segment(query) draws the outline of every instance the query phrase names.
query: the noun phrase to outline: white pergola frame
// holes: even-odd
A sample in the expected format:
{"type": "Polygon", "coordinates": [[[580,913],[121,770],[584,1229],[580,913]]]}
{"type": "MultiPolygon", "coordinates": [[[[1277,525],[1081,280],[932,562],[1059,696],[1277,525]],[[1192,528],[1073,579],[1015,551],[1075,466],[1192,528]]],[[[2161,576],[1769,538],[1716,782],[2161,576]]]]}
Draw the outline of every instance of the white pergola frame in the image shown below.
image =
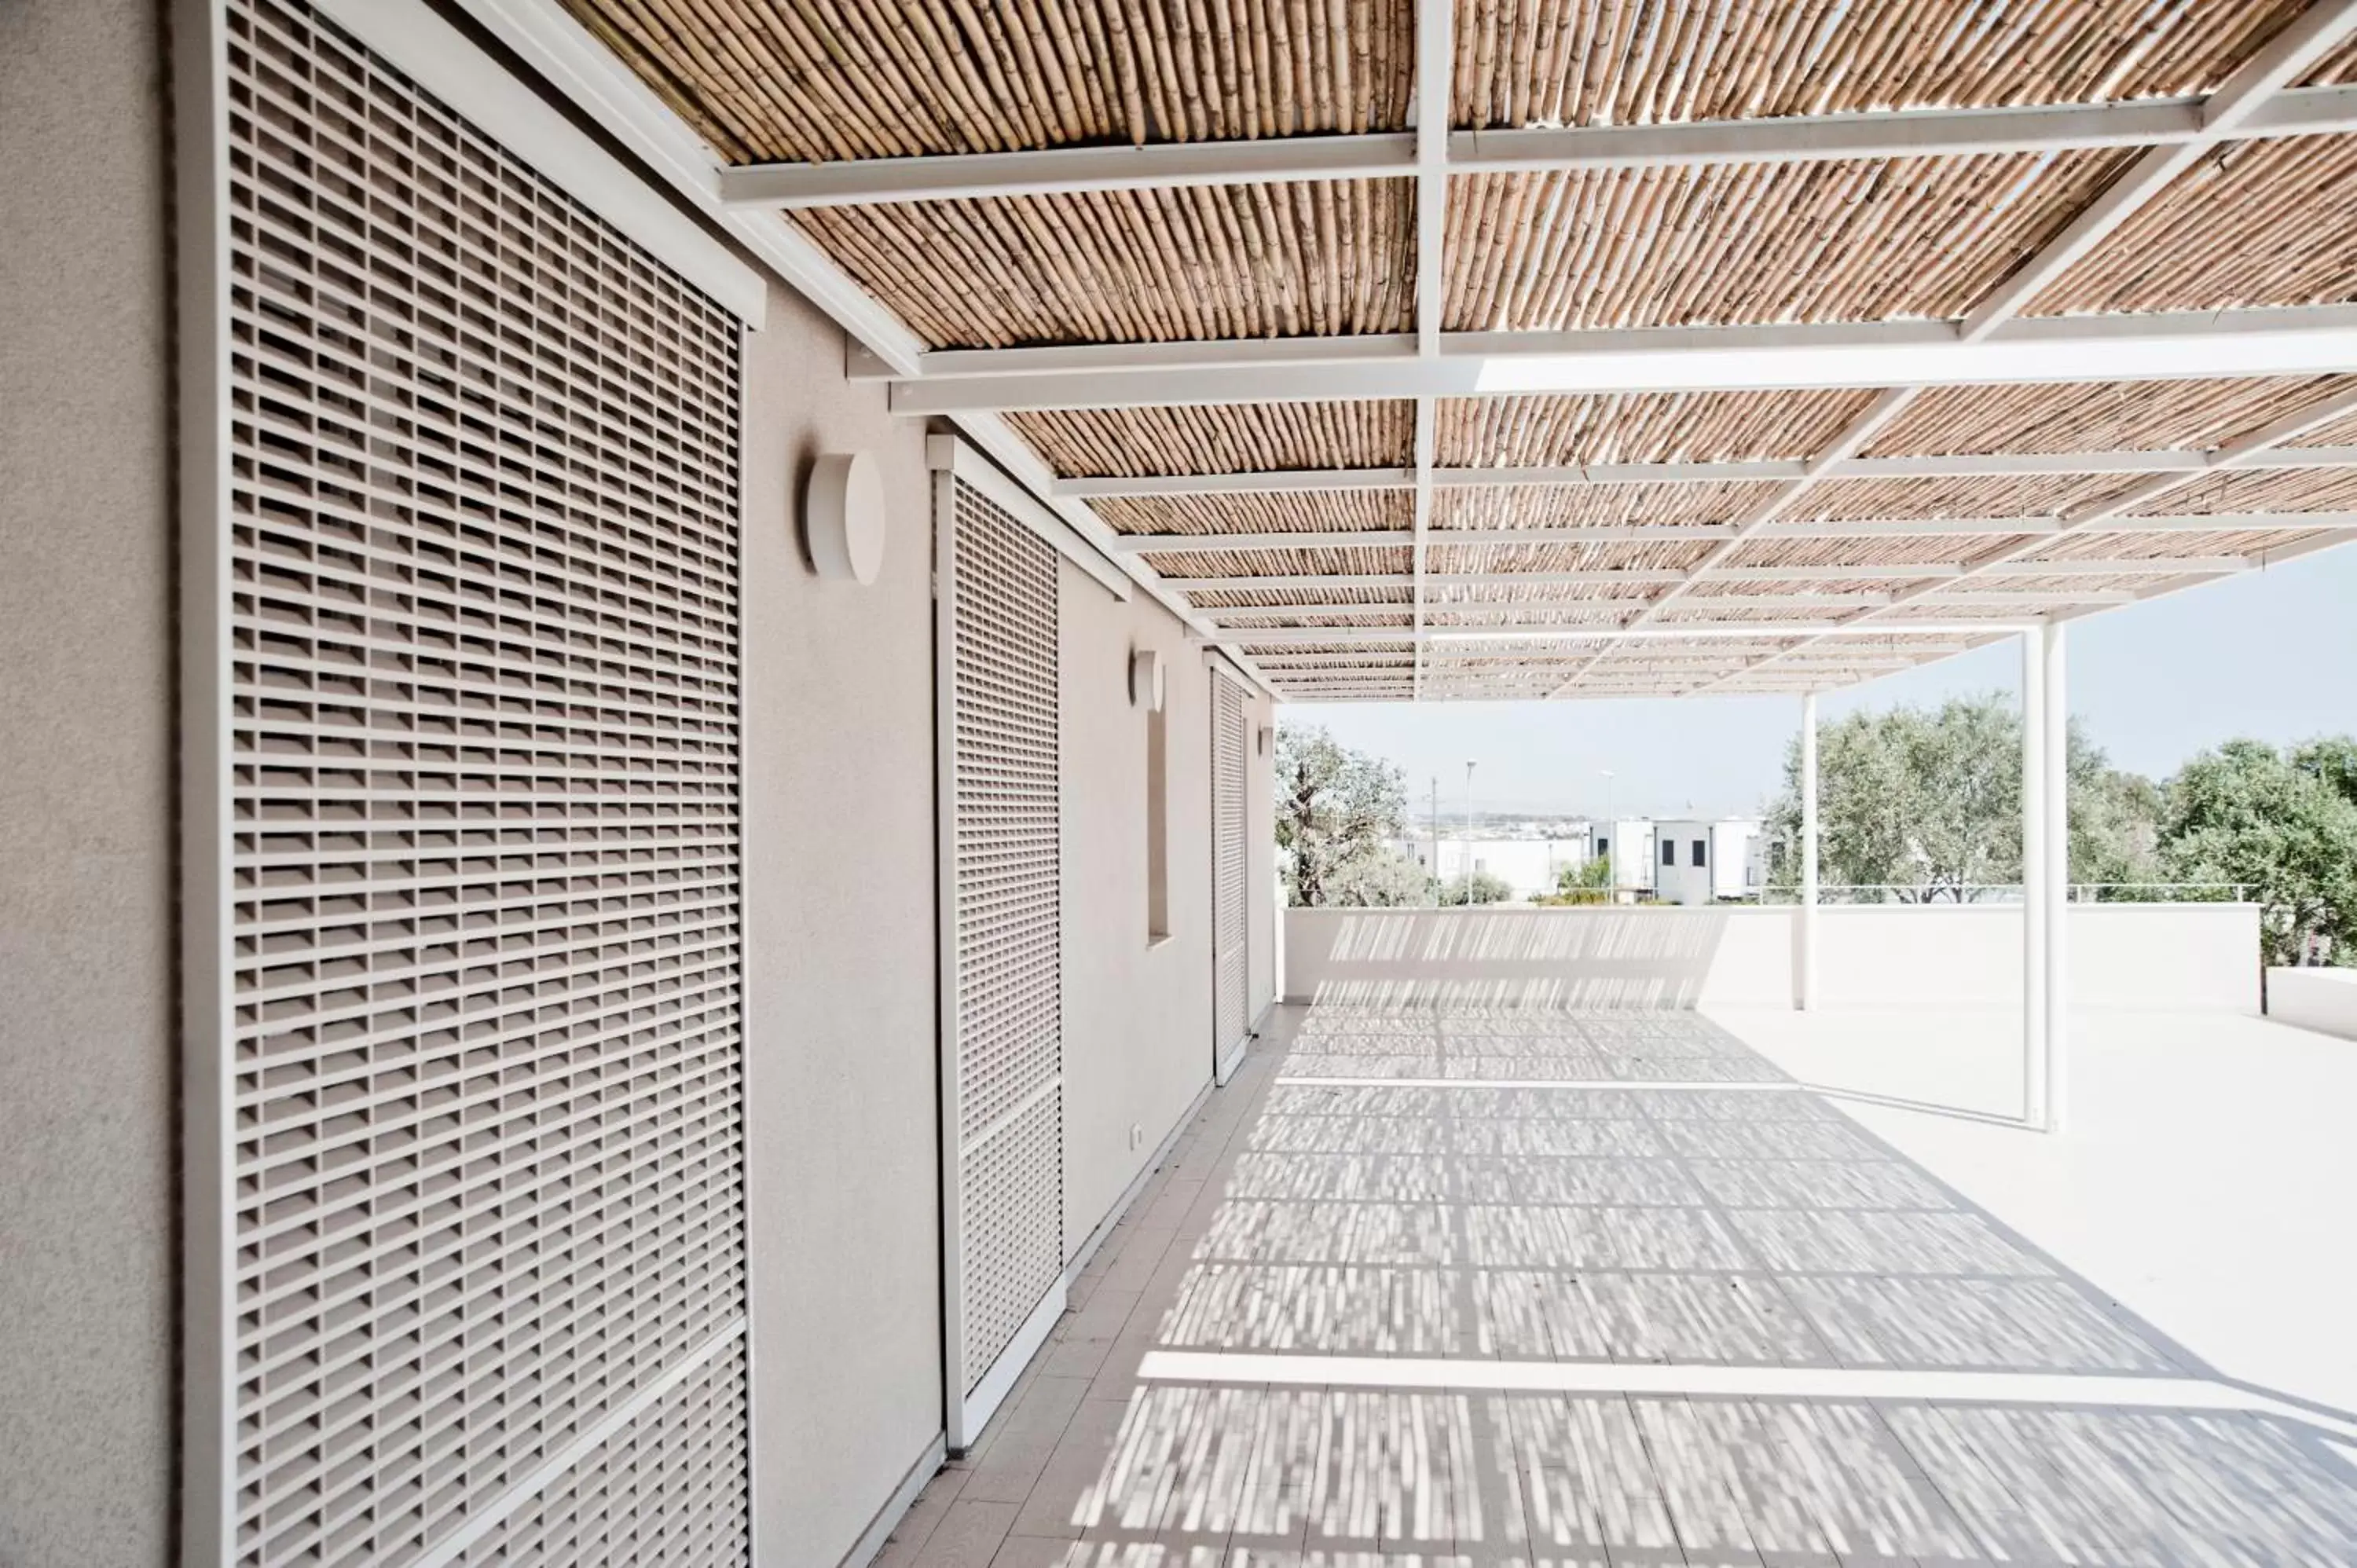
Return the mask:
{"type": "Polygon", "coordinates": [[[2228,141],[2357,132],[2357,88],[2293,86],[2357,27],[2357,0],[2318,0],[2208,96],[2100,106],[2077,103],[1658,125],[1457,132],[1448,126],[1452,7],[1419,0],[1414,125],[1402,133],[1114,148],[1076,148],[732,168],[554,0],[460,0],[465,9],[677,189],[691,206],[829,314],[851,337],[850,375],[887,381],[896,413],[944,417],[1124,573],[1266,685],[1253,647],[1299,696],[1661,694],[1660,675],[1623,682],[1603,660],[1653,641],[1679,644],[1652,650],[1652,664],[1700,667],[1678,694],[1804,686],[1804,832],[1801,1001],[1815,999],[1815,690],[2017,633],[2024,639],[2025,1117],[2051,1130],[2061,1125],[2065,886],[2062,621],[2201,580],[2297,557],[2357,534],[2357,511],[2126,515],[2183,485],[2230,468],[2357,467],[2357,449],[2289,445],[2357,408],[2357,398],[2330,399],[2222,449],[1871,458],[1860,454],[1925,389],[1966,384],[2312,375],[2357,371],[2357,305],[2029,318],[2024,307],[2202,157],[2228,141]],[[1532,332],[1443,331],[1442,247],[1448,180],[1458,175],[2066,151],[2105,146],[2146,149],[2094,201],[1958,320],[1532,332]],[[934,350],[779,213],[780,209],[1300,181],[1413,178],[1418,188],[1414,330],[1362,338],[934,350]],[[1468,469],[1437,465],[1437,400],[1523,394],[1791,390],[1875,388],[1874,403],[1818,452],[1766,461],[1468,469]],[[1407,466],[1122,479],[1063,478],[1001,416],[1010,412],[1340,400],[1412,400],[1415,433],[1407,466]],[[1697,483],[1766,480],[1777,489],[1733,523],[1703,527],[1457,530],[1432,527],[1435,492],[1449,487],[1697,483]],[[2123,497],[2052,516],[1810,521],[1786,516],[1813,488],[1835,479],[2141,474],[2123,497]],[[1122,534],[1090,504],[1109,498],[1372,489],[1412,491],[1410,528],[1343,532],[1122,534]],[[1682,569],[1446,574],[1429,569],[1432,545],[1626,542],[1707,540],[1703,558],[1682,569]],[[1733,565],[1732,555],[1753,540],[1988,535],[1978,558],[1926,565],[1733,565]],[[1444,587],[1577,585],[1665,588],[1650,598],[1482,603],[1484,611],[1635,612],[1625,623],[1434,627],[1428,616],[1444,587]],[[1406,546],[1409,571],[1164,575],[1152,559],[1178,553],[1406,546]],[[2254,553],[2027,559],[2061,536],[2298,531],[2299,540],[2254,553]],[[1720,607],[1682,600],[1706,584],[1862,582],[1900,584],[1889,592],[1763,595],[1763,607],[1842,612],[1840,620],[1680,622],[1663,615],[1720,607]],[[1404,603],[1199,607],[1195,595],[1401,591],[1404,603]],[[1992,589],[1993,580],[2079,576],[2147,579],[2149,586],[2069,591],[1992,589]],[[1560,651],[1512,678],[1468,674],[1468,661],[1516,647],[1560,651]],[[1404,614],[1406,627],[1240,627],[1241,619],[1404,614]],[[1985,607],[2005,613],[1943,622],[1927,617],[1985,607]]]}
{"type": "MultiPolygon", "coordinates": [[[[1828,115],[1643,125],[1454,131],[1430,137],[1419,91],[1419,116],[1411,131],[1119,147],[1082,147],[869,159],[829,164],[778,163],[735,166],[717,170],[715,188],[720,206],[729,209],[783,209],[1253,184],[1418,177],[1426,170],[1431,141],[1452,174],[1466,175],[2027,153],[2193,144],[2212,135],[2212,99],[2178,98],[2109,104],[2064,103],[1994,109],[1871,111],[1828,115]]],[[[2248,140],[2357,131],[2357,87],[2326,86],[2286,91],[2242,121],[2233,134],[2248,140]]],[[[1419,33],[1419,81],[1450,59],[1445,27],[1419,33]],[[1437,54],[1426,55],[1423,39],[1441,38],[1437,54]]]]}
{"type": "MultiPolygon", "coordinates": [[[[2275,527],[2323,531],[2327,541],[2357,525],[2352,513],[2096,517],[1782,522],[1779,514],[1829,478],[2130,471],[2173,482],[2215,471],[2218,455],[2180,451],[1958,458],[1862,458],[1857,453],[1923,389],[1953,383],[2083,379],[2092,362],[2117,380],[2319,373],[2357,368],[2357,306],[2023,319],[2020,308],[2200,158],[2223,142],[2357,131],[2357,88],[2292,86],[2357,27],[2357,0],[2319,0],[2208,96],[2107,105],[2047,104],[1989,110],[1910,110],[1662,125],[1458,132],[1448,125],[1452,9],[1444,0],[1420,0],[1413,121],[1406,132],[1122,148],[1077,148],[732,168],[554,0],[463,0],[487,27],[615,133],[696,206],[842,323],[854,338],[850,373],[888,379],[895,410],[945,417],[1206,640],[1224,641],[1230,615],[1198,610],[1189,592],[1355,584],[1361,573],[1256,578],[1166,579],[1149,557],[1186,550],[1257,550],[1406,543],[1410,620],[1423,628],[1431,544],[1607,542],[1607,531],[1447,531],[1431,527],[1434,491],[1454,485],[1776,481],[1779,493],[1734,523],[1708,531],[1647,530],[1646,538],[1707,537],[1715,548],[1634,615],[1641,627],[1701,583],[1750,580],[1721,573],[1748,539],[1943,532],[2007,535],[2006,550],[1857,610],[1878,618],[2003,568],[2061,532],[2275,527]],[[2130,146],[2147,149],[2099,198],[1961,320],[1566,332],[1443,332],[1440,257],[1448,178],[1506,172],[1949,156],[2130,146]],[[1419,187],[1415,331],[1350,338],[932,350],[776,212],[786,208],[1326,179],[1414,178],[1419,187]],[[1824,388],[1884,388],[1868,413],[1811,457],[1762,463],[1617,465],[1580,469],[1444,470],[1436,465],[1435,401],[1520,392],[1824,388]],[[1184,476],[1134,481],[1061,478],[999,415],[1013,410],[1338,399],[1413,399],[1413,465],[1400,468],[1294,475],[1184,476]],[[1414,521],[1403,536],[1124,535],[1103,522],[1089,502],[1112,496],[1371,487],[1410,489],[1414,521]]],[[[2009,599],[2068,617],[2120,602],[2115,590],[2073,603],[2009,599]]],[[[1719,682],[1733,683],[1811,645],[1812,633],[1719,682]]],[[[2269,457],[2282,467],[2331,466],[2341,448],[2269,457]]]]}

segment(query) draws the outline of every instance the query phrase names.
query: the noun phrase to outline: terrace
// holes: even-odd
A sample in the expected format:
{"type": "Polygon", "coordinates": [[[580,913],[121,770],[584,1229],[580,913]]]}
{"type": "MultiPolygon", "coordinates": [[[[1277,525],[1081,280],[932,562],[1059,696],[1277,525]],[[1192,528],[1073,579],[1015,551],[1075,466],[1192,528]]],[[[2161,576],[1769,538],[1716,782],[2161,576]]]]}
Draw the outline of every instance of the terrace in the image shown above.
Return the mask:
{"type": "Polygon", "coordinates": [[[870,1563],[1074,1568],[1560,1568],[1684,1563],[2344,1564],[2357,1559],[2348,1317],[2349,1053],[2258,1016],[2251,905],[2072,903],[2064,741],[2075,623],[2357,540],[2357,0],[85,0],[0,12],[1,231],[0,680],[0,1562],[34,1564],[870,1563]],[[1776,908],[1442,914],[1276,908],[1275,725],[1285,703],[1623,697],[1783,702],[1807,759],[1800,895],[1776,908]],[[1814,865],[1819,694],[2006,640],[2021,653],[2023,896],[1973,908],[1828,907],[1814,865]]]}
{"type": "Polygon", "coordinates": [[[929,1487],[879,1563],[1068,1568],[1202,1563],[1531,1568],[1543,1564],[2091,1563],[2341,1564],[2357,1552],[2357,1375],[2338,1317],[2352,1282],[2348,1255],[2301,1255],[2267,1218],[2286,1190],[2345,1191],[2357,1160],[2326,1135],[2282,1138],[2282,1097],[2330,1104],[2357,1086],[2357,1063],[2328,1042],[2230,1015],[2125,1014],[2092,1020],[2080,1136],[2024,1144],[2000,1025],[1900,1014],[1761,1015],[1323,1003],[1289,1007],[1226,1101],[1205,1113],[1083,1275],[1072,1310],[986,1440],[929,1487]],[[2212,1146],[2188,1152],[2176,1132],[2210,1129],[2212,1146]]]}

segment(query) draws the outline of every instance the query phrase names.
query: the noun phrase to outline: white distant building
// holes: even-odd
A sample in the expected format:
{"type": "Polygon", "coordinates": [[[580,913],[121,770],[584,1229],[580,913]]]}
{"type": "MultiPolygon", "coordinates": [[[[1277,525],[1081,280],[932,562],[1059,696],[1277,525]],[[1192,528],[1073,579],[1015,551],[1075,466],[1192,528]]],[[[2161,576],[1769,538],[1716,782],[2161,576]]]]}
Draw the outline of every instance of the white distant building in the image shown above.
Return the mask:
{"type": "MultiPolygon", "coordinates": [[[[1495,875],[1506,883],[1515,899],[1526,899],[1555,891],[1563,870],[1583,865],[1588,857],[1591,835],[1589,823],[1573,823],[1571,836],[1551,838],[1478,839],[1450,838],[1444,833],[1438,844],[1438,879],[1445,885],[1464,875],[1469,858],[1474,870],[1495,875]]],[[[1394,847],[1430,872],[1433,868],[1434,843],[1428,835],[1394,840],[1394,847]]]]}
{"type": "Polygon", "coordinates": [[[1685,820],[1663,821],[1654,824],[1653,888],[1663,900],[1684,906],[1758,897],[1761,858],[1757,850],[1762,840],[1761,822],[1752,818],[1729,818],[1714,821],[1685,820]]]}
{"type": "Polygon", "coordinates": [[[1617,889],[1651,892],[1655,886],[1653,868],[1655,825],[1651,819],[1619,819],[1609,825],[1609,833],[1600,823],[1593,834],[1597,854],[1610,855],[1613,885],[1617,889]]]}

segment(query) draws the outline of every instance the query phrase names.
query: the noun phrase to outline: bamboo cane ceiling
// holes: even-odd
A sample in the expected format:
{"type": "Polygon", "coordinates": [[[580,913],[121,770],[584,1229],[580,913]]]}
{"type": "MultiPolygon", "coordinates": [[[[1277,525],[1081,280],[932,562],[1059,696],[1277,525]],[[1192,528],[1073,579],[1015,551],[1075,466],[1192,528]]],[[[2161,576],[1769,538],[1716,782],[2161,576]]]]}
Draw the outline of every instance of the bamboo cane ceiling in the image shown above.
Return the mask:
{"type": "MultiPolygon", "coordinates": [[[[1873,388],[1327,397],[1014,410],[1002,417],[1083,507],[1286,696],[1340,700],[1798,691],[1863,678],[2004,634],[2003,627],[2168,592],[2357,536],[2357,406],[2329,419],[2357,377],[2322,373],[2105,380],[2094,362],[2083,381],[1873,388]]],[[[2357,306],[2357,131],[2228,134],[2151,181],[2144,145],[1748,161],[1738,156],[1491,172],[1424,172],[816,204],[780,214],[933,351],[1483,335],[1965,324],[1993,306],[2015,321],[2357,306]],[[1419,242],[1419,202],[1438,202],[1437,247],[1419,242]]],[[[1403,142],[1416,120],[1417,8],[1400,0],[560,0],[709,145],[719,165],[813,165],[979,154],[1340,138],[1403,142]]],[[[1460,133],[1727,123],[2228,99],[2304,29],[2323,28],[2265,96],[2357,83],[2357,8],[2319,0],[1455,0],[1448,118],[1460,133]]]]}

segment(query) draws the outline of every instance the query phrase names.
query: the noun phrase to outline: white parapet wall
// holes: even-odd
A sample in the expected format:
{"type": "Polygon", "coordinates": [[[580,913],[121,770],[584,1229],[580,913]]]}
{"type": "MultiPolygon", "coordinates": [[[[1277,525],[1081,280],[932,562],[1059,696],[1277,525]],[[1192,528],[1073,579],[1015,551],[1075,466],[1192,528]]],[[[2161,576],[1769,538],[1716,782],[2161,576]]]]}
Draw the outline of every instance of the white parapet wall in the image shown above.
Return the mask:
{"type": "Polygon", "coordinates": [[[2266,1011],[2275,1021],[2352,1039],[2357,1039],[2357,970],[2345,968],[2272,967],[2266,971],[2266,1011]]]}
{"type": "MultiPolygon", "coordinates": [[[[1790,1006],[1796,997],[1797,911],[1789,907],[1486,908],[1482,909],[1287,909],[1284,942],[1284,993],[1287,1001],[1398,1004],[1423,1001],[1599,1007],[1790,1006]]],[[[1819,911],[1821,1006],[2005,1006],[2020,1001],[2023,937],[2019,905],[1824,907],[1819,911]]],[[[2071,1001],[2081,1007],[2259,1010],[2258,908],[2248,904],[2072,905],[2067,928],[2071,1001]]]]}

